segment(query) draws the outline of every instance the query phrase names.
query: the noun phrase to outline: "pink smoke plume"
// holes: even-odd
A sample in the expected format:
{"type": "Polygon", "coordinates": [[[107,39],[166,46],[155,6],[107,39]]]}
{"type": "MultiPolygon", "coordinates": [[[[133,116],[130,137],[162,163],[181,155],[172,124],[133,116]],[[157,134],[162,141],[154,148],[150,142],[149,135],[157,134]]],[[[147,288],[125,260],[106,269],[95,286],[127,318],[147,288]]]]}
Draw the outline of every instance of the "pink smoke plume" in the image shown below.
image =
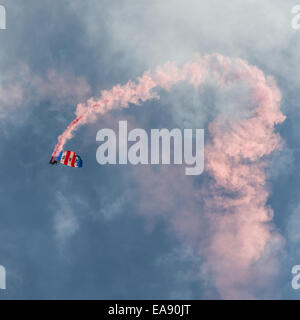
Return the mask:
{"type": "MultiPolygon", "coordinates": [[[[269,193],[266,187],[266,171],[267,163],[266,156],[281,148],[281,140],[279,135],[274,132],[274,125],[282,122],[285,118],[280,111],[281,94],[271,77],[266,79],[263,73],[255,67],[250,67],[244,61],[239,61],[240,74],[247,78],[255,103],[252,118],[235,121],[227,132],[222,129],[222,121],[217,120],[210,124],[209,130],[212,137],[212,142],[206,146],[206,169],[214,179],[210,189],[212,197],[206,204],[206,210],[211,212],[210,218],[215,228],[216,232],[204,254],[208,257],[217,287],[222,296],[228,298],[254,298],[249,289],[249,283],[258,282],[256,287],[270,285],[270,274],[276,270],[277,261],[273,259],[268,260],[269,271],[258,266],[273,247],[278,247],[282,239],[270,222],[273,218],[273,210],[266,205],[269,193]],[[231,196],[224,196],[224,191],[231,194],[231,196]]],[[[229,60],[223,60],[227,68],[229,60]]]]}
{"type": "MultiPolygon", "coordinates": [[[[243,60],[227,58],[215,53],[187,63],[181,68],[170,62],[159,68],[152,74],[148,71],[135,83],[130,81],[123,86],[117,85],[108,91],[103,91],[99,100],[90,99],[86,105],[78,104],[76,112],[76,117],[58,139],[53,155],[57,154],[72,137],[74,131],[81,125],[94,120],[96,113],[105,113],[116,108],[125,108],[132,104],[138,105],[150,99],[159,98],[155,88],[171,89],[173,85],[185,80],[198,89],[207,79],[213,79],[217,86],[225,88],[239,81],[246,81],[250,87],[253,103],[251,116],[244,119],[233,118],[229,126],[225,124],[221,117],[217,117],[209,126],[211,141],[205,145],[205,170],[212,178],[205,190],[197,191],[197,196],[204,198],[204,206],[198,210],[203,211],[212,231],[209,242],[198,247],[199,254],[205,256],[216,286],[221,296],[225,298],[254,298],[247,285],[254,281],[259,281],[258,286],[264,287],[276,268],[276,259],[270,260],[270,272],[262,271],[261,264],[265,255],[271,254],[272,247],[283,241],[272,224],[273,210],[266,205],[269,194],[266,183],[267,156],[276,150],[280,150],[282,142],[279,135],[273,130],[275,125],[284,121],[285,117],[280,110],[281,95],[273,79],[264,75],[262,71],[243,60]]],[[[187,239],[194,233],[201,232],[200,215],[194,212],[186,212],[180,217],[176,217],[172,223],[178,237],[187,239]]]]}

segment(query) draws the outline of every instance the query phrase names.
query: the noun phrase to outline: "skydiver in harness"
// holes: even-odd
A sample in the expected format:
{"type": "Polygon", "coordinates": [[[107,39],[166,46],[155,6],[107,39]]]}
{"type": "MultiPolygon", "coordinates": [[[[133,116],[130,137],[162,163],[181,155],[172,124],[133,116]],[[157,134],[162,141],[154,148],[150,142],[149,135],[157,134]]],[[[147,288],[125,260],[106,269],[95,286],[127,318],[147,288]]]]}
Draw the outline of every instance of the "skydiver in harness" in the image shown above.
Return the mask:
{"type": "Polygon", "coordinates": [[[52,156],[49,162],[49,165],[50,163],[53,167],[54,163],[56,166],[58,163],[58,162],[55,157],[52,156]]]}

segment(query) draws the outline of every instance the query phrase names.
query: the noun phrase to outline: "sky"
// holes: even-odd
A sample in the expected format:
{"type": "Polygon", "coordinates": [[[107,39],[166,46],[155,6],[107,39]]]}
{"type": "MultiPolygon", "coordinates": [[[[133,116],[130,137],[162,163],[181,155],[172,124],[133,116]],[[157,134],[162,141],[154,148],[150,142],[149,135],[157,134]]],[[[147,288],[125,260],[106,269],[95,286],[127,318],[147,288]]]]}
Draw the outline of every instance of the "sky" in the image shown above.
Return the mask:
{"type": "MultiPolygon", "coordinates": [[[[0,263],[7,271],[7,290],[0,290],[0,299],[300,299],[300,291],[292,289],[292,267],[300,263],[300,128],[299,91],[300,31],[291,28],[292,8],[299,3],[293,0],[235,0],[228,2],[217,0],[128,1],[30,0],[0,0],[6,10],[7,30],[0,30],[0,201],[0,263]],[[117,129],[119,120],[127,120],[130,128],[154,129],[158,128],[205,129],[205,170],[200,176],[185,176],[184,166],[100,165],[96,160],[96,133],[103,128],[117,129]],[[117,104],[108,112],[102,112],[75,131],[72,139],[66,142],[65,148],[80,153],[85,167],[77,170],[63,166],[51,167],[48,163],[58,138],[76,116],[77,104],[88,106],[88,100],[100,101],[104,91],[109,92],[116,85],[138,80],[147,70],[157,79],[159,99],[146,99],[138,104],[130,103],[123,108],[117,104]],[[158,67],[174,61],[180,70],[190,61],[202,61],[209,74],[198,87],[187,81],[177,81],[168,89],[156,78],[158,67]],[[223,88],[218,77],[213,76],[213,65],[229,66],[229,75],[245,70],[246,77],[223,88]]],[[[173,72],[166,70],[171,82],[175,79],[173,72]]]]}

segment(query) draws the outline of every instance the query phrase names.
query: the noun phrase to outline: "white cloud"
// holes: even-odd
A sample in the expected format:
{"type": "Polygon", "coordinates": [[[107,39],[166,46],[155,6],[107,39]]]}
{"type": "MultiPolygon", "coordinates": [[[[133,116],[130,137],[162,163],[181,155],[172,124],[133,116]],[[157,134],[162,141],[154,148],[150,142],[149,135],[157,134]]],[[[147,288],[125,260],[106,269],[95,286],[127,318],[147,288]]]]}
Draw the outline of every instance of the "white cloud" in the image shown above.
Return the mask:
{"type": "Polygon", "coordinates": [[[29,106],[35,106],[42,102],[50,102],[52,110],[66,104],[74,105],[77,103],[86,99],[90,94],[91,90],[89,85],[83,77],[77,77],[68,72],[64,72],[60,73],[54,70],[49,70],[45,75],[39,75],[32,72],[27,64],[21,63],[8,72],[5,73],[0,76],[0,117],[4,117],[8,112],[13,111],[29,106]]]}
{"type": "Polygon", "coordinates": [[[122,212],[122,209],[125,203],[125,198],[123,197],[119,197],[113,200],[110,199],[109,201],[108,199],[104,201],[103,205],[101,205],[100,213],[106,220],[110,220],[114,218],[114,217],[122,212]]]}
{"type": "Polygon", "coordinates": [[[79,223],[78,218],[73,210],[75,209],[73,205],[71,205],[71,201],[64,196],[61,192],[58,192],[56,198],[57,204],[55,210],[54,222],[55,236],[56,239],[60,245],[64,245],[68,239],[74,235],[79,229],[79,223]]]}

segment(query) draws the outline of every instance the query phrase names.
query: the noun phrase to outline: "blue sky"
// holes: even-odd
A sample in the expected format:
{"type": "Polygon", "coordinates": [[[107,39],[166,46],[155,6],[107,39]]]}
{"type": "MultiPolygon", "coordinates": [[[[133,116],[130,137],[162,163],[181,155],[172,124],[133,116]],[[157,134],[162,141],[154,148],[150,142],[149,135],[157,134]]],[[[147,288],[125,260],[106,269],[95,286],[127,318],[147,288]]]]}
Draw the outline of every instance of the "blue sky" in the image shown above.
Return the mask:
{"type": "MultiPolygon", "coordinates": [[[[183,241],[172,232],[171,223],[173,206],[169,207],[152,199],[152,189],[164,184],[171,175],[175,185],[171,199],[178,199],[178,207],[186,207],[197,202],[193,196],[181,193],[180,184],[186,177],[177,169],[165,167],[153,170],[142,166],[100,166],[96,161],[96,132],[103,127],[116,128],[119,120],[127,119],[132,127],[151,128],[206,128],[217,112],[222,112],[230,117],[233,111],[224,108],[225,102],[210,82],[200,94],[184,84],[178,86],[169,93],[162,91],[160,100],[147,102],[142,106],[114,111],[79,129],[66,147],[80,153],[84,161],[84,169],[78,170],[62,167],[50,168],[48,162],[58,137],[74,117],[75,105],[117,84],[134,80],[144,72],[170,60],[182,63],[198,55],[215,52],[234,58],[239,57],[258,67],[265,73],[274,77],[282,94],[281,108],[287,119],[276,128],[285,142],[284,149],[271,157],[268,171],[269,205],[274,209],[274,225],[284,240],[283,254],[278,259],[278,271],[266,287],[256,289],[253,283],[248,285],[258,298],[298,299],[300,293],[291,288],[291,266],[300,263],[300,243],[299,162],[300,154],[299,67],[300,32],[291,28],[291,9],[297,1],[235,0],[228,4],[221,0],[205,1],[92,1],[0,0],[7,10],[7,30],[0,30],[0,156],[2,165],[0,169],[0,264],[7,269],[7,290],[0,291],[0,299],[192,299],[221,298],[205,262],[205,257],[198,255],[191,242],[183,241]],[[152,181],[141,181],[151,176],[152,181]]],[[[226,102],[228,106],[243,93],[233,92],[226,102]]],[[[200,176],[192,178],[195,185],[203,183],[200,176]]]]}

